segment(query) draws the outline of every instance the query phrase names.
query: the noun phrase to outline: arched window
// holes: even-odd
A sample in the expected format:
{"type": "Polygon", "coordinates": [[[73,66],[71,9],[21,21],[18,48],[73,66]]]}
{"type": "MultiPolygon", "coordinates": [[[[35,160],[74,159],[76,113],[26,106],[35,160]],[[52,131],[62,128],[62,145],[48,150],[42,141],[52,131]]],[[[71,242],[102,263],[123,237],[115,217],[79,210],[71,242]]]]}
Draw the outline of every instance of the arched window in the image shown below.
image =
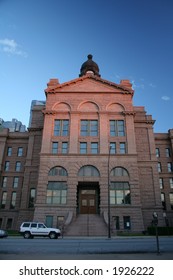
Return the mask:
{"type": "Polygon", "coordinates": [[[120,176],[118,177],[123,176],[128,176],[129,177],[128,171],[124,168],[122,167],[116,167],[111,170],[111,174],[109,175],[113,176],[117,176],[115,177],[120,176]]]}
{"type": "Polygon", "coordinates": [[[80,170],[79,169],[78,176],[87,177],[98,177],[100,176],[99,172],[97,168],[91,165],[85,165],[87,166],[83,166],[80,170]]]}
{"type": "Polygon", "coordinates": [[[68,176],[66,169],[60,166],[55,166],[57,167],[53,167],[52,170],[51,168],[48,174],[48,176],[68,176]]]}
{"type": "Polygon", "coordinates": [[[49,170],[48,176],[52,176],[57,176],[57,179],[55,182],[55,177],[52,178],[52,179],[49,177],[49,179],[47,187],[47,192],[46,203],[49,204],[66,204],[67,200],[67,177],[68,175],[66,169],[60,166],[56,166],[49,170]],[[64,177],[65,178],[62,178],[60,177],[64,177]]]}

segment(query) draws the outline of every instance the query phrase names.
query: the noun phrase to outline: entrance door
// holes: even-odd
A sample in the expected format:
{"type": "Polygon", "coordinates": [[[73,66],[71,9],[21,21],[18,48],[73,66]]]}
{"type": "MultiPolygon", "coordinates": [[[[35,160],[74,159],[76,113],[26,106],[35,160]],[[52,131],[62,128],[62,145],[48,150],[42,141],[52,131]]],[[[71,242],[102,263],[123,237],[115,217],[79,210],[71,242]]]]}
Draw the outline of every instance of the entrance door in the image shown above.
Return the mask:
{"type": "Polygon", "coordinates": [[[83,214],[96,214],[96,190],[94,189],[83,189],[82,191],[81,189],[80,198],[80,213],[83,214]]]}

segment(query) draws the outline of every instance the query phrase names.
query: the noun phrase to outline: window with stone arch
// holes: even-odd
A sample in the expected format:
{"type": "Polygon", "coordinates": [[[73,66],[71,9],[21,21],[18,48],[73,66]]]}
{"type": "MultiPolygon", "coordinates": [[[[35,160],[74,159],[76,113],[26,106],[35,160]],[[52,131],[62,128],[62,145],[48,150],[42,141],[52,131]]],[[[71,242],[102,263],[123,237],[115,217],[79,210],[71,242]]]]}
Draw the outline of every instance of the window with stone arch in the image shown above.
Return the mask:
{"type": "Polygon", "coordinates": [[[48,174],[49,178],[48,181],[47,190],[46,203],[50,205],[50,204],[64,205],[67,203],[67,180],[68,174],[65,168],[64,168],[60,166],[56,166],[52,168],[51,168],[48,174]],[[52,178],[51,180],[51,176],[53,176],[52,178]],[[56,180],[55,178],[56,176],[56,180]]]}
{"type": "Polygon", "coordinates": [[[125,168],[121,167],[116,167],[112,169],[110,175],[112,176],[121,177],[124,176],[122,177],[126,176],[124,177],[129,177],[129,173],[128,172],[125,168]]]}
{"type": "Polygon", "coordinates": [[[68,176],[66,169],[60,166],[56,166],[52,168],[49,170],[48,176],[68,176]]]}
{"type": "Polygon", "coordinates": [[[116,167],[112,169],[110,173],[110,204],[113,205],[126,205],[131,204],[131,194],[129,180],[129,174],[127,170],[125,168],[121,167],[116,167]]]}
{"type": "Polygon", "coordinates": [[[82,167],[81,167],[78,173],[78,176],[83,177],[100,177],[100,174],[97,168],[91,165],[86,165],[82,167]]]}

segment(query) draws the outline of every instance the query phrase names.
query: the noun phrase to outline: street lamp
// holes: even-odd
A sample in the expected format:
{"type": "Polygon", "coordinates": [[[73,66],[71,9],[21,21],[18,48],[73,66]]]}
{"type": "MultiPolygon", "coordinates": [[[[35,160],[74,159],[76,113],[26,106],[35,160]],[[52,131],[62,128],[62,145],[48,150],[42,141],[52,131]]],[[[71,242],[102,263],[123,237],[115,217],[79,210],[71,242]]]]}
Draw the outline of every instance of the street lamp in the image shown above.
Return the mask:
{"type": "Polygon", "coordinates": [[[155,227],[156,238],[157,250],[157,254],[160,254],[159,244],[158,231],[158,214],[155,212],[153,212],[153,223],[155,227]]]}
{"type": "Polygon", "coordinates": [[[110,240],[111,236],[111,226],[110,211],[110,155],[112,146],[110,145],[109,146],[108,162],[108,237],[110,240]]]}

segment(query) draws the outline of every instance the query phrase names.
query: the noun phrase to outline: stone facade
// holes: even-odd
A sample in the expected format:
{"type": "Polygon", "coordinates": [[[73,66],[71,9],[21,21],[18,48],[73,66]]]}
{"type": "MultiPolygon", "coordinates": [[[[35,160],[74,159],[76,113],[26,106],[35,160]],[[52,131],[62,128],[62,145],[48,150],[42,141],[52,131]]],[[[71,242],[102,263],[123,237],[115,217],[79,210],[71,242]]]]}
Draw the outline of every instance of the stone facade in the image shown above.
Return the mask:
{"type": "Polygon", "coordinates": [[[1,185],[0,192],[1,205],[0,214],[0,227],[18,229],[21,222],[28,220],[37,220],[45,222],[50,226],[64,226],[65,234],[76,235],[88,222],[88,228],[82,232],[85,236],[89,231],[89,227],[93,228],[92,234],[97,235],[105,234],[103,223],[107,229],[109,204],[110,203],[110,210],[111,230],[115,235],[117,231],[125,231],[140,232],[146,229],[151,224],[153,212],[158,212],[159,225],[164,225],[168,220],[170,225],[173,225],[173,209],[171,191],[173,192],[173,181],[172,158],[173,130],[160,134],[153,132],[154,121],[151,116],[146,114],[144,107],[133,106],[133,98],[134,92],[129,80],[122,80],[119,85],[103,79],[92,72],[89,65],[88,73],[82,68],[84,73],[78,78],[62,84],[56,79],[51,79],[46,90],[46,105],[39,103],[32,106],[32,117],[28,131],[23,133],[12,133],[5,129],[0,131],[0,180],[1,185]],[[21,170],[15,170],[16,162],[20,162],[21,170]],[[99,232],[94,229],[94,220],[98,225],[99,232]],[[19,178],[15,188],[13,183],[15,177],[19,178]],[[22,148],[22,155],[18,155],[19,148],[22,148]],[[162,165],[162,170],[158,170],[158,163],[162,165]],[[108,185],[110,189],[110,202],[108,196],[108,185]],[[7,161],[10,162],[10,167],[6,169],[7,161]],[[9,147],[13,153],[8,155],[9,147]],[[12,201],[12,192],[16,193],[12,201]],[[93,221],[89,225],[89,218],[93,221]],[[6,199],[3,192],[7,194],[6,199]]]}

